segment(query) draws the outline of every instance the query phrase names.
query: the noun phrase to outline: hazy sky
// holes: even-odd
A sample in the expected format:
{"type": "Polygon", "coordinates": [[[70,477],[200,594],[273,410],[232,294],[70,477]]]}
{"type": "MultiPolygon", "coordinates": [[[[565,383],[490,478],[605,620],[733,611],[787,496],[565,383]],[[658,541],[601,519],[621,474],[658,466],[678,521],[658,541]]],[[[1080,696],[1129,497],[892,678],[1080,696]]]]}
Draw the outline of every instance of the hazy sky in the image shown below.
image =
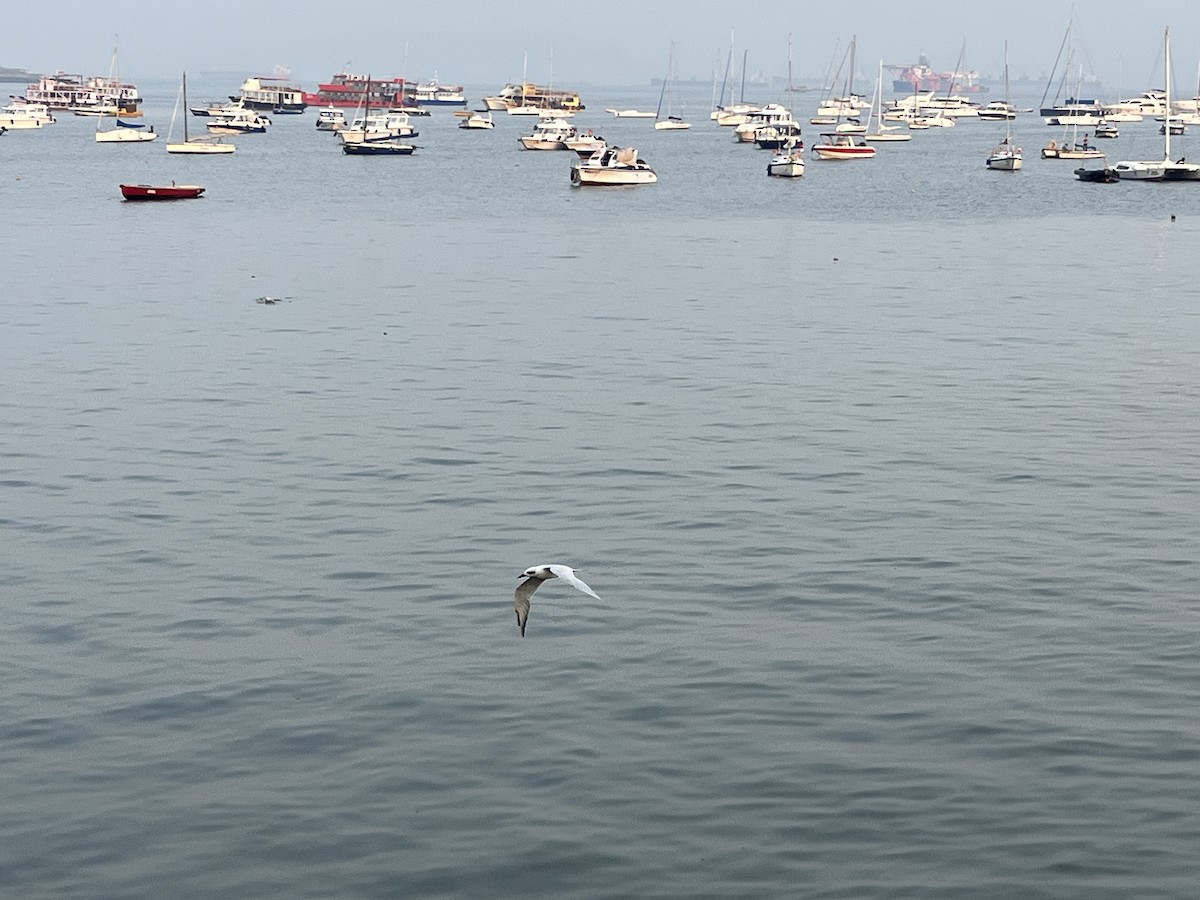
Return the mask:
{"type": "Polygon", "coordinates": [[[988,74],[1001,72],[1004,40],[1008,39],[1011,76],[1040,76],[1050,72],[1074,7],[1078,48],[1088,70],[1128,93],[1161,84],[1161,34],[1171,24],[1176,77],[1181,86],[1194,84],[1200,40],[1197,0],[1167,0],[1153,4],[1149,16],[1127,0],[1007,0],[1000,15],[996,4],[937,0],[858,0],[852,3],[718,2],[536,2],[532,0],[461,0],[457,3],[291,2],[213,0],[191,3],[62,0],[52,5],[12,0],[0,15],[0,63],[42,71],[64,70],[84,74],[107,74],[113,43],[120,42],[120,74],[127,79],[173,77],[179,70],[269,73],[275,65],[287,65],[309,88],[350,62],[350,70],[384,76],[430,77],[435,71],[443,81],[496,86],[521,77],[523,52],[528,51],[529,79],[558,84],[642,84],[664,72],[669,41],[676,42],[679,76],[710,79],[715,68],[723,67],[733,28],[737,57],[749,50],[748,70],[785,74],[787,33],[792,32],[796,78],[824,75],[835,51],[857,33],[861,72],[870,72],[881,57],[890,63],[913,62],[923,49],[938,70],[952,70],[966,41],[966,66],[988,74]]]}

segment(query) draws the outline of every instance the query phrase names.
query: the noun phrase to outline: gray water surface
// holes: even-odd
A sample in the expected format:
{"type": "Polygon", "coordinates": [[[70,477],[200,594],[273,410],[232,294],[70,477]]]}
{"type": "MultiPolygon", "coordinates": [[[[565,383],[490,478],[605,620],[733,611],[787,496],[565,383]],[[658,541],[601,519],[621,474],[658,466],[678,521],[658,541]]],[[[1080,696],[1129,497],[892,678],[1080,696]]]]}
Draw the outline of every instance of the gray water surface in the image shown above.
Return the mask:
{"type": "MultiPolygon", "coordinates": [[[[1197,558],[1200,497],[1200,320],[1196,293],[1200,192],[1186,185],[1079,185],[1066,164],[1035,159],[1046,131],[1028,125],[1026,170],[1011,176],[982,169],[995,127],[976,124],[883,150],[872,164],[813,163],[797,183],[765,178],[765,158],[698,117],[692,133],[666,135],[594,114],[583,122],[641,149],[662,179],[651,189],[572,190],[565,156],[517,150],[527,120],[464,134],[445,112],[421,123],[421,150],[410,159],[346,159],[308,117],[284,118],[225,160],[176,160],[159,147],[96,147],[85,119],[1,139],[0,434],[0,880],[21,898],[439,897],[1190,898],[1200,877],[1197,558]],[[511,605],[519,572],[542,561],[573,564],[602,601],[549,582],[535,595],[527,638],[519,638],[511,605]],[[206,184],[206,198],[183,204],[122,204],[117,183],[165,179],[206,184]]],[[[147,101],[164,132],[171,95],[147,101]]]]}

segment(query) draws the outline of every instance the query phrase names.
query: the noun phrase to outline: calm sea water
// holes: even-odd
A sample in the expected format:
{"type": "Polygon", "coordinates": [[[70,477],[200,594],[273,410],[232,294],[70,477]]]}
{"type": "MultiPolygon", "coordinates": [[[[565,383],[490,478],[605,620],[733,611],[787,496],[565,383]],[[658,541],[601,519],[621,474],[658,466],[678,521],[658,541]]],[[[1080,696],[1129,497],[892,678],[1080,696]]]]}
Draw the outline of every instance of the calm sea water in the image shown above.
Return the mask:
{"type": "MultiPolygon", "coordinates": [[[[692,132],[655,134],[647,122],[609,120],[602,106],[654,105],[656,93],[595,92],[580,123],[641,151],[662,179],[650,189],[572,190],[566,155],[517,149],[530,120],[499,118],[495,132],[459,132],[447,111],[420,122],[419,152],[408,159],[346,159],[308,116],[283,118],[223,160],[169,158],[162,146],[97,147],[90,120],[67,117],[45,132],[0,136],[0,376],[0,766],[0,881],[21,898],[439,897],[1186,898],[1197,893],[1200,513],[1200,186],[1080,185],[1066,163],[1035,159],[1050,130],[1018,121],[1027,169],[1011,176],[982,168],[1000,128],[975,122],[886,149],[870,164],[811,163],[803,180],[766,179],[765,157],[706,121],[707,96],[687,99],[692,132]],[[518,637],[511,602],[519,571],[541,561],[576,565],[602,601],[550,582],[535,597],[527,638],[518,637]],[[205,184],[205,199],[181,204],[122,204],[118,183],[172,180],[205,184]]],[[[1161,153],[1147,124],[1127,127],[1111,158],[1161,153]]],[[[147,100],[147,120],[166,132],[175,88],[165,84],[147,100]]]]}

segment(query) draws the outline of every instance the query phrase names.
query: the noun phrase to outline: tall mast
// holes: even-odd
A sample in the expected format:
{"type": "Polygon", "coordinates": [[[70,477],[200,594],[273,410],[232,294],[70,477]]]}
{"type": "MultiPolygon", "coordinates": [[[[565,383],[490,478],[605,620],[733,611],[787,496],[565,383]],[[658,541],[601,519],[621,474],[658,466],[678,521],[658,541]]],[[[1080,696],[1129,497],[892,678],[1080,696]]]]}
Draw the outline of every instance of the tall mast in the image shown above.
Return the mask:
{"type": "Polygon", "coordinates": [[[1165,105],[1166,109],[1164,127],[1164,160],[1168,162],[1171,160],[1171,56],[1169,34],[1169,25],[1164,30],[1165,105]]]}

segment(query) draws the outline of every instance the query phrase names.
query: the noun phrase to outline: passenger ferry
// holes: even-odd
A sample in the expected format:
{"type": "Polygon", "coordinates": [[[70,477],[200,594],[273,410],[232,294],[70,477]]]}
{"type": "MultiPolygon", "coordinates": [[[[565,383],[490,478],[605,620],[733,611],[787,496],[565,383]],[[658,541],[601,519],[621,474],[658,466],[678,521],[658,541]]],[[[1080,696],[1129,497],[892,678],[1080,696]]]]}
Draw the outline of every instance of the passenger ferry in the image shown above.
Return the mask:
{"type": "Polygon", "coordinates": [[[370,92],[370,107],[375,108],[388,108],[404,106],[404,94],[405,82],[404,78],[374,79],[367,75],[351,74],[343,72],[333,75],[329,83],[320,84],[316,92],[304,92],[303,97],[305,104],[341,108],[356,108],[364,105],[369,84],[370,92]]]}
{"type": "Polygon", "coordinates": [[[86,79],[81,76],[59,71],[52,75],[44,76],[28,86],[25,93],[25,102],[32,104],[43,104],[52,109],[64,109],[87,115],[119,115],[127,117],[140,116],[142,99],[137,87],[132,84],[101,76],[93,76],[86,79]]]}
{"type": "Polygon", "coordinates": [[[489,110],[500,111],[525,107],[552,110],[563,110],[573,112],[585,109],[578,93],[564,90],[553,89],[526,82],[522,84],[507,83],[498,94],[484,98],[484,102],[489,110]]]}
{"type": "Polygon", "coordinates": [[[283,76],[253,76],[245,80],[238,95],[230,95],[230,101],[247,109],[269,111],[279,114],[298,114],[304,112],[307,105],[304,92],[300,86],[288,83],[289,79],[283,76]]]}
{"type": "Polygon", "coordinates": [[[439,83],[436,76],[428,82],[405,85],[405,97],[407,102],[419,106],[466,106],[467,102],[462,85],[444,85],[439,83]]]}

